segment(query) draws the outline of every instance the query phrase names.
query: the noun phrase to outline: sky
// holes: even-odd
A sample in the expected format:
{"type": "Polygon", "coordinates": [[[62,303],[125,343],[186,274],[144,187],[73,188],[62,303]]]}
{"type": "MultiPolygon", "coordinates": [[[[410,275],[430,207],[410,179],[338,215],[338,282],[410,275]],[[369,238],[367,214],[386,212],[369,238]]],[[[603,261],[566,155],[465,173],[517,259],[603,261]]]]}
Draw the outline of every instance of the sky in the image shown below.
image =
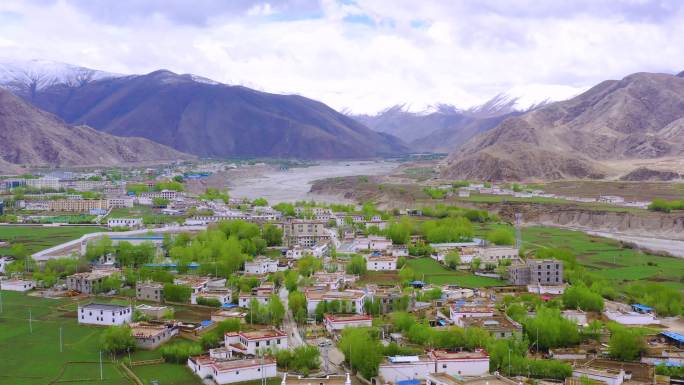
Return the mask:
{"type": "Polygon", "coordinates": [[[59,61],[117,73],[140,74],[164,68],[179,73],[191,73],[229,84],[242,85],[269,92],[297,94],[319,100],[337,109],[357,113],[373,113],[400,103],[415,111],[440,103],[465,108],[479,104],[502,92],[524,97],[526,101],[568,98],[604,80],[620,78],[640,71],[676,73],[684,69],[684,2],[677,0],[537,0],[434,0],[300,0],[278,1],[216,0],[3,0],[0,4],[0,59],[5,60],[45,59],[59,61]]]}

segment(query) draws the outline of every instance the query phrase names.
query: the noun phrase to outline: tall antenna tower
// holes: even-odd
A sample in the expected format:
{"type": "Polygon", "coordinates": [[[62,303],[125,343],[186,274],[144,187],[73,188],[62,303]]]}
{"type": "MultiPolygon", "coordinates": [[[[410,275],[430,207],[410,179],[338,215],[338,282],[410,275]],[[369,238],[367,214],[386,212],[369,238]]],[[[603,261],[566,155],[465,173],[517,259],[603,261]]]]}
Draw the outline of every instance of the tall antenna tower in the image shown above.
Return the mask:
{"type": "Polygon", "coordinates": [[[515,213],[515,228],[516,244],[516,248],[520,249],[522,246],[521,228],[522,220],[522,214],[520,213],[515,213]]]}

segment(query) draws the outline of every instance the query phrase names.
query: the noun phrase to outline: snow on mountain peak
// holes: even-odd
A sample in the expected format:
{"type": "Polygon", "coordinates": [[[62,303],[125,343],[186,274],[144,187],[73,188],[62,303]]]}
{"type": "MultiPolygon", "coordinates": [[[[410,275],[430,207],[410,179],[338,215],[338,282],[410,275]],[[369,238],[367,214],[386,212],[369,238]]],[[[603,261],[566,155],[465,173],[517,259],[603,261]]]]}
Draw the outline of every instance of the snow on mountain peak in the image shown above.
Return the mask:
{"type": "Polygon", "coordinates": [[[9,88],[22,88],[41,89],[58,84],[63,84],[71,86],[78,86],[93,81],[107,78],[120,77],[125,75],[106,72],[54,61],[33,59],[24,61],[12,60],[4,60],[0,59],[0,84],[9,88]]]}

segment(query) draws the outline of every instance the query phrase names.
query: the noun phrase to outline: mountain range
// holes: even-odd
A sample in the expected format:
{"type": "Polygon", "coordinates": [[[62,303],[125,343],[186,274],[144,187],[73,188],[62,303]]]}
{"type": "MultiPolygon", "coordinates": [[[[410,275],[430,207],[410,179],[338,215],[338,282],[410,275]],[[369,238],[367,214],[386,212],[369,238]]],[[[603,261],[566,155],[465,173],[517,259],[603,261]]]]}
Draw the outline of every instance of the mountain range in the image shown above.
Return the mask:
{"type": "Polygon", "coordinates": [[[0,70],[0,84],[39,108],[54,114],[71,124],[84,124],[106,133],[121,136],[143,137],[196,156],[217,158],[256,157],[318,159],[343,159],[384,157],[406,153],[408,149],[400,140],[390,135],[377,132],[317,101],[296,95],[285,95],[266,93],[239,86],[230,86],[189,74],[181,75],[163,69],[144,75],[131,75],[125,76],[66,65],[53,69],[35,65],[27,70],[25,63],[18,66],[6,63],[0,70]]]}
{"type": "Polygon", "coordinates": [[[684,80],[683,76],[658,73],[636,73],[619,80],[608,80],[569,100],[549,104],[517,116],[509,117],[493,128],[474,137],[450,155],[442,170],[444,177],[486,180],[513,180],[583,178],[602,178],[619,173],[617,163],[627,164],[636,160],[647,160],[655,163],[661,159],[684,156],[684,80]]]}
{"type": "Polygon", "coordinates": [[[57,117],[33,106],[6,90],[0,88],[0,163],[0,172],[20,172],[25,167],[94,166],[108,166],[130,164],[163,162],[192,159],[193,157],[146,139],[138,138],[123,138],[100,132],[86,126],[69,126],[57,117]]]}

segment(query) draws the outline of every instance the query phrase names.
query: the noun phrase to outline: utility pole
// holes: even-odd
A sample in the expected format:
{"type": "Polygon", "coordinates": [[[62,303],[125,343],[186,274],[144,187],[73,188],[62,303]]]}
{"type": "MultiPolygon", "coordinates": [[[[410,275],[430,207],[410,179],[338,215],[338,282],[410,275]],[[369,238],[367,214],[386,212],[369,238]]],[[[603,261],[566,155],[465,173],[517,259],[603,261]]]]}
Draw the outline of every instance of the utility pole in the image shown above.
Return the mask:
{"type": "Polygon", "coordinates": [[[63,351],[63,345],[62,332],[62,328],[60,325],[59,332],[59,341],[60,353],[64,352],[63,351]]]}
{"type": "Polygon", "coordinates": [[[515,213],[515,223],[516,243],[516,247],[519,251],[522,246],[521,229],[522,218],[522,214],[520,213],[515,213]]]}
{"type": "Polygon", "coordinates": [[[103,374],[102,357],[102,352],[100,349],[99,354],[99,360],[100,372],[100,376],[101,382],[103,379],[103,374]]]}
{"type": "Polygon", "coordinates": [[[31,309],[29,309],[29,326],[30,332],[32,335],[32,316],[31,309]]]}
{"type": "Polygon", "coordinates": [[[508,354],[508,359],[509,369],[508,376],[511,376],[511,350],[509,347],[508,354]]]}
{"type": "Polygon", "coordinates": [[[3,313],[2,297],[2,293],[0,290],[0,314],[3,313]]]}

